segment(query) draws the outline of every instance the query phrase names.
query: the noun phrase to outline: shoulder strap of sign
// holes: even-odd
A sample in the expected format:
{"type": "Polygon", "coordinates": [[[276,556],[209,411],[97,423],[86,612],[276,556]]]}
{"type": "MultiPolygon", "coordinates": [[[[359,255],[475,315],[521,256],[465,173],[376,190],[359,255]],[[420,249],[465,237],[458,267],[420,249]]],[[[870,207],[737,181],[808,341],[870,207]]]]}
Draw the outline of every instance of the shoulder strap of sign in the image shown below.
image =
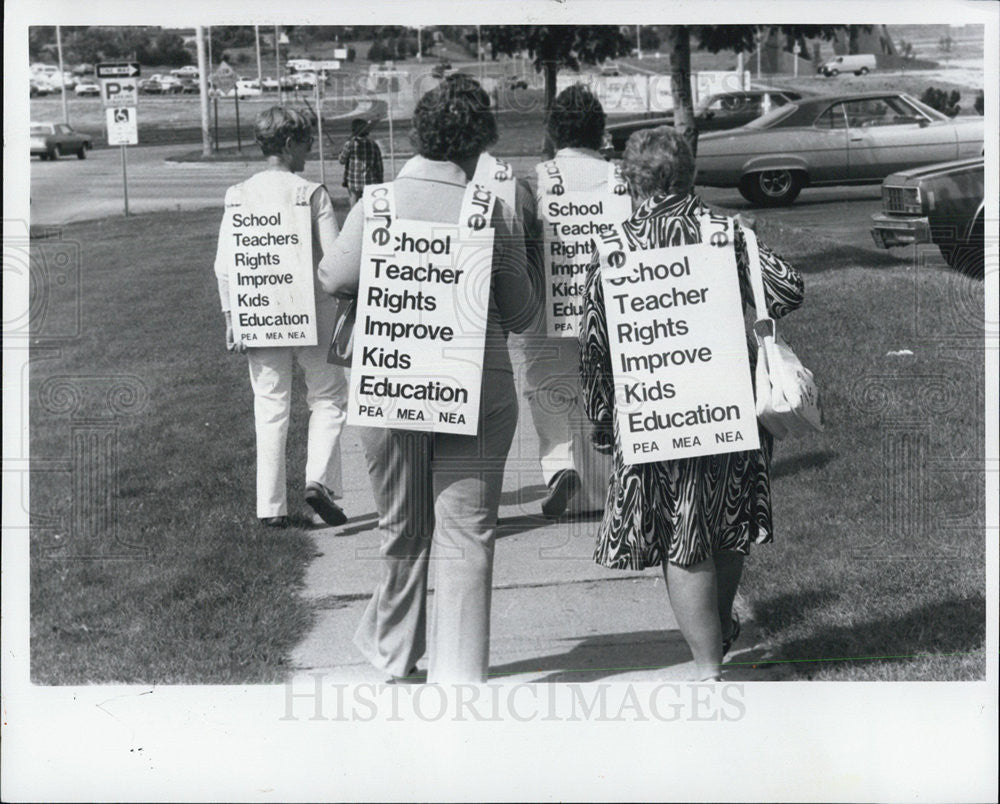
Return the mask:
{"type": "Polygon", "coordinates": [[[480,155],[472,181],[486,186],[492,189],[498,197],[514,209],[516,205],[516,186],[513,167],[509,162],[493,156],[486,151],[480,155]]]}
{"type": "Polygon", "coordinates": [[[555,187],[561,187],[564,183],[556,159],[552,159],[544,162],[539,163],[536,167],[539,195],[549,195],[556,194],[555,187]]]}
{"type": "Polygon", "coordinates": [[[462,231],[460,237],[465,238],[474,237],[477,233],[492,229],[493,214],[497,199],[496,194],[489,185],[472,180],[467,185],[464,193],[459,216],[459,226],[462,231]]]}
{"type": "Polygon", "coordinates": [[[617,163],[609,160],[608,164],[607,187],[610,192],[615,195],[625,195],[628,191],[627,183],[621,169],[621,163],[617,163]]]}
{"type": "Polygon", "coordinates": [[[305,182],[296,186],[294,202],[295,206],[309,206],[311,203],[311,198],[313,194],[321,185],[314,182],[305,182]]]}
{"type": "Polygon", "coordinates": [[[364,187],[362,200],[364,216],[364,230],[370,252],[377,255],[393,255],[395,251],[394,227],[397,220],[393,185],[390,183],[370,184],[364,187]]]}

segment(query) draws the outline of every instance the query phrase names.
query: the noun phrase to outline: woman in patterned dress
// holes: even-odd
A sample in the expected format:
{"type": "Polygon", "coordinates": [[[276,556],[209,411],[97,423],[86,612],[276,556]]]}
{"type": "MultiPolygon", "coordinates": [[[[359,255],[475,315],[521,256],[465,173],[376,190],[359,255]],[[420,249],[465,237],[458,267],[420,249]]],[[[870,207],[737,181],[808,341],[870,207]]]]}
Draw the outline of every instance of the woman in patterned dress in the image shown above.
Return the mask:
{"type": "MultiPolygon", "coordinates": [[[[772,436],[759,427],[761,449],[636,465],[624,464],[614,409],[614,385],[599,264],[595,259],[588,270],[581,330],[581,371],[586,412],[593,425],[592,439],[597,447],[614,453],[614,463],[604,515],[599,531],[595,560],[606,567],[633,570],[662,565],[669,598],[681,631],[692,651],[701,680],[719,680],[721,660],[739,631],[739,620],[733,617],[733,603],[750,543],[767,543],[773,539],[769,482],[772,436]]],[[[701,240],[696,216],[708,210],[693,192],[695,163],[687,142],[670,126],[633,133],[626,147],[622,165],[633,197],[634,213],[622,226],[631,248],[654,248],[697,243],[701,240]]],[[[770,315],[777,319],[802,304],[803,283],[795,269],[760,243],[760,254],[764,286],[770,315]]],[[[743,309],[753,306],[744,238],[737,224],[735,244],[743,309]]],[[[752,377],[756,355],[748,338],[752,377]]]]}

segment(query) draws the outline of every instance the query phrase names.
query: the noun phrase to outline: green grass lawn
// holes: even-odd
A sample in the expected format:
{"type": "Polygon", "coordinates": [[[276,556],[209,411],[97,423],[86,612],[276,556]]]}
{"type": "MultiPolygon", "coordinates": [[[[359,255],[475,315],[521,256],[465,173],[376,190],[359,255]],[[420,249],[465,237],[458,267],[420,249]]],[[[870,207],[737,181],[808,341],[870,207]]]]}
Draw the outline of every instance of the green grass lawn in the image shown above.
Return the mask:
{"type": "MultiPolygon", "coordinates": [[[[276,533],[260,529],[254,516],[254,441],[251,396],[244,359],[226,354],[211,262],[221,212],[164,213],[66,226],[61,241],[34,241],[36,259],[75,241],[82,248],[80,306],[36,303],[30,397],[32,473],[31,594],[31,663],[35,682],[253,683],[279,680],[288,673],[288,654],[310,627],[311,611],[297,594],[314,547],[303,526],[276,533]],[[116,443],[106,460],[116,471],[116,542],[79,503],[81,477],[66,471],[72,458],[83,436],[111,423],[116,443]],[[109,417],[112,385],[124,378],[137,392],[133,410],[109,417]],[[75,419],[65,397],[51,391],[66,376],[82,391],[75,419]],[[53,342],[51,336],[74,331],[78,314],[79,337],[53,342]],[[110,560],[81,558],[110,552],[125,556],[110,560]]],[[[781,326],[822,384],[828,425],[825,435],[777,444],[773,475],[776,542],[753,552],[742,593],[767,640],[769,660],[786,662],[793,677],[832,679],[970,679],[984,674],[984,623],[982,285],[948,272],[938,258],[924,267],[765,225],[761,237],[804,269],[807,303],[781,326]],[[886,357],[901,348],[914,351],[911,357],[886,357]]],[[[300,387],[289,437],[289,477],[301,477],[306,419],[300,387]]],[[[37,285],[35,299],[56,299],[59,287],[37,285]]]]}

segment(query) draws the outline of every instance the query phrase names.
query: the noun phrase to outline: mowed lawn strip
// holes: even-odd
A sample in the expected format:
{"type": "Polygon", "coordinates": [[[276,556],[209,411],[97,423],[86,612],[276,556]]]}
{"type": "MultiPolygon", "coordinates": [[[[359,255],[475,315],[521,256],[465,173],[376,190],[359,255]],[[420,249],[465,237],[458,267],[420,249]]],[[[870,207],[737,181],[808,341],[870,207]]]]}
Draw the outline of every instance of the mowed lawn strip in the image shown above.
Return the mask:
{"type": "MultiPolygon", "coordinates": [[[[298,594],[314,546],[304,530],[271,531],[258,528],[254,514],[254,445],[252,406],[245,359],[226,354],[212,263],[221,211],[148,215],[67,226],[61,240],[80,242],[82,257],[81,337],[34,363],[31,378],[31,457],[42,462],[69,458],[71,417],[48,412],[38,398],[48,377],[138,378],[148,397],[140,412],[117,415],[117,539],[143,548],[144,556],[112,561],[74,559],[87,549],[68,528],[73,488],[66,473],[39,471],[32,473],[31,598],[32,676],[36,682],[254,683],[280,680],[288,674],[288,654],[309,628],[312,612],[298,594]]],[[[750,652],[751,660],[785,662],[793,677],[832,679],[971,679],[984,675],[984,627],[982,285],[948,272],[936,255],[915,267],[903,259],[868,259],[872,253],[775,226],[761,226],[762,238],[806,273],[806,305],[779,325],[821,382],[828,425],[825,435],[777,443],[773,473],[776,543],[753,550],[741,594],[765,636],[764,650],[750,652]],[[906,348],[912,356],[886,356],[906,348]]],[[[302,474],[306,413],[299,381],[288,447],[290,479],[302,474]]],[[[45,334],[66,331],[75,308],[50,308],[34,330],[36,350],[46,346],[45,334]]],[[[37,241],[31,246],[39,256],[52,241],[37,241]]],[[[291,484],[290,509],[301,505],[291,484]]],[[[96,547],[119,548],[104,537],[96,547]]]]}

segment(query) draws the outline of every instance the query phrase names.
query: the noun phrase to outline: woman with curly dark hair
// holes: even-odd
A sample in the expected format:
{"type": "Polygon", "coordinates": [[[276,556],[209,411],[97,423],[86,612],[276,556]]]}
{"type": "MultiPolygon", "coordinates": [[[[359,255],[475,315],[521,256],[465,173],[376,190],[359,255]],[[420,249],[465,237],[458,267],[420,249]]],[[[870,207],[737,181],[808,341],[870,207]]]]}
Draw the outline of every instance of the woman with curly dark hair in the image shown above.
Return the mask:
{"type": "MultiPolygon", "coordinates": [[[[611,462],[607,456],[595,452],[589,442],[579,377],[579,352],[575,338],[577,322],[559,321],[562,338],[545,318],[554,314],[551,308],[540,315],[526,333],[510,340],[525,367],[523,390],[539,440],[539,461],[548,492],[540,504],[544,516],[555,517],[565,512],[580,513],[603,510],[611,462]]],[[[564,309],[571,303],[577,303],[587,257],[582,255],[568,261],[578,263],[579,275],[565,280],[567,265],[554,265],[553,253],[573,253],[578,243],[558,243],[551,226],[545,227],[543,217],[549,201],[569,193],[578,201],[602,202],[606,211],[617,208],[623,220],[630,211],[624,181],[619,178],[616,197],[612,166],[598,153],[605,127],[605,114],[599,101],[587,87],[577,84],[559,93],[547,119],[547,135],[557,150],[554,158],[535,166],[538,178],[537,229],[544,232],[544,285],[561,285],[560,292],[569,294],[551,298],[548,305],[564,309]]]]}
{"type": "MultiPolygon", "coordinates": [[[[493,548],[504,468],[517,420],[517,404],[506,333],[525,329],[536,313],[537,295],[527,269],[523,230],[510,208],[497,199],[491,219],[494,235],[491,281],[485,335],[478,433],[474,436],[371,427],[361,431],[380,521],[383,564],[382,577],[355,635],[355,644],[374,665],[394,677],[413,677],[416,664],[429,646],[429,680],[433,682],[482,682],[487,680],[493,548]],[[434,606],[427,624],[426,594],[429,563],[436,569],[434,606]]],[[[497,139],[497,123],[487,95],[476,81],[459,74],[443,81],[419,100],[414,111],[412,137],[419,154],[407,162],[392,185],[398,217],[456,227],[466,190],[481,153],[497,139]]],[[[358,291],[365,215],[365,202],[352,208],[329,261],[320,266],[321,281],[327,293],[354,294],[358,291]]]]}

